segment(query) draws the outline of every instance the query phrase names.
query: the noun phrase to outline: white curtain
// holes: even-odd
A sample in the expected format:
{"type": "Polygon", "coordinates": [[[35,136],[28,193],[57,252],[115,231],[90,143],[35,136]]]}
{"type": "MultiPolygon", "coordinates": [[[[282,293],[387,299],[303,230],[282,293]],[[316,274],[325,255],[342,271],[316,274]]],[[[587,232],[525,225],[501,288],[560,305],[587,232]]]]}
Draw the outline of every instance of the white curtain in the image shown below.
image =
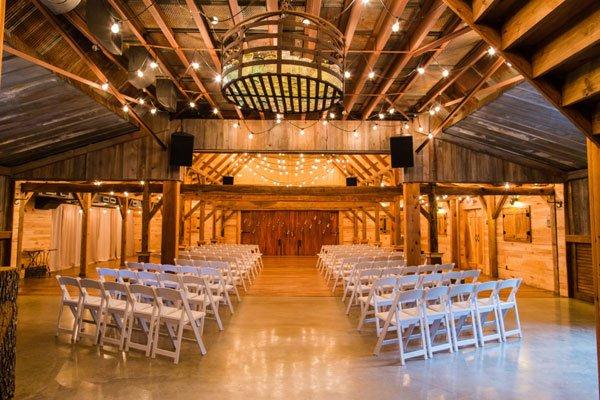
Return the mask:
{"type": "MultiPolygon", "coordinates": [[[[52,212],[52,248],[57,249],[51,255],[49,264],[51,270],[57,270],[71,268],[79,265],[81,236],[81,219],[82,215],[78,206],[62,204],[52,212]]],[[[89,226],[88,257],[89,262],[100,262],[115,259],[120,256],[122,219],[119,210],[115,208],[106,208],[92,207],[90,211],[89,226]]],[[[135,255],[133,212],[127,215],[128,222],[127,243],[127,256],[135,255]]]]}

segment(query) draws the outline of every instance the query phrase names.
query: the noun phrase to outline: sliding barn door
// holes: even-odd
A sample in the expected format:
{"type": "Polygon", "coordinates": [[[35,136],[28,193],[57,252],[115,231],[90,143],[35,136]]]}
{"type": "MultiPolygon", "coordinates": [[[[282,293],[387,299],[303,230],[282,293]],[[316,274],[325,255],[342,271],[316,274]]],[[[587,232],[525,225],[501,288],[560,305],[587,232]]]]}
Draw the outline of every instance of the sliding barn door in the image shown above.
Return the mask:
{"type": "Polygon", "coordinates": [[[338,244],[338,211],[242,211],[242,243],[249,244],[258,244],[264,255],[316,255],[323,244],[338,244]]]}
{"type": "Polygon", "coordinates": [[[466,210],[467,219],[465,240],[466,256],[467,264],[469,268],[481,268],[483,263],[483,222],[482,213],[480,209],[466,210]]]}

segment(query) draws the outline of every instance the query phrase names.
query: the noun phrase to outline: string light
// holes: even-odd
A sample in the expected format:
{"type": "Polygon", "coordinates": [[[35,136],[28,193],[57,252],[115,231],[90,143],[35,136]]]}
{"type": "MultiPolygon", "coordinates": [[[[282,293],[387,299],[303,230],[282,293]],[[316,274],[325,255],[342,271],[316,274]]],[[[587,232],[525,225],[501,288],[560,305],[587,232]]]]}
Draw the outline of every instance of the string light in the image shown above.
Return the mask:
{"type": "Polygon", "coordinates": [[[436,113],[439,112],[440,112],[441,108],[442,107],[438,104],[436,104],[434,108],[434,109],[436,113]]]}
{"type": "Polygon", "coordinates": [[[106,82],[101,85],[101,89],[104,91],[108,91],[109,87],[109,86],[108,82],[106,82]]]}
{"type": "Polygon", "coordinates": [[[233,124],[233,128],[238,129],[239,128],[239,124],[240,123],[236,122],[233,124]]]}
{"type": "Polygon", "coordinates": [[[423,75],[425,72],[425,68],[423,67],[419,67],[418,66],[417,71],[419,75],[423,75]]]}
{"type": "Polygon", "coordinates": [[[154,106],[153,108],[151,108],[150,112],[153,116],[154,115],[157,113],[157,110],[154,106]]]}
{"type": "Polygon", "coordinates": [[[367,5],[369,2],[369,0],[362,0],[362,4],[365,5],[367,5]]]}
{"type": "Polygon", "coordinates": [[[344,73],[344,77],[347,79],[349,79],[351,77],[351,73],[349,71],[345,71],[344,73]]]}
{"type": "Polygon", "coordinates": [[[494,47],[490,46],[487,51],[488,53],[488,55],[492,56],[496,54],[496,49],[494,47]]]}
{"type": "Polygon", "coordinates": [[[358,131],[356,130],[353,131],[353,135],[356,139],[357,138],[360,136],[358,131]]]}
{"type": "Polygon", "coordinates": [[[424,128],[421,126],[418,127],[418,132],[423,133],[424,132],[424,128]]]}
{"type": "Polygon", "coordinates": [[[122,108],[123,112],[127,113],[129,110],[129,109],[128,105],[124,104],[122,108]]]}
{"type": "Polygon", "coordinates": [[[251,131],[248,135],[248,139],[252,140],[254,137],[254,135],[251,131]]]}
{"type": "Polygon", "coordinates": [[[322,122],[322,123],[325,127],[328,123],[328,122],[325,118],[322,122]]]}
{"type": "Polygon", "coordinates": [[[330,112],[329,115],[330,119],[334,119],[336,116],[337,115],[333,112],[330,112]]]}
{"type": "Polygon", "coordinates": [[[392,31],[396,33],[397,32],[399,32],[400,28],[400,23],[398,19],[397,18],[392,26],[392,31]]]}
{"type": "Polygon", "coordinates": [[[506,62],[507,67],[511,68],[512,66],[513,65],[509,62],[506,62]]]}
{"type": "Polygon", "coordinates": [[[303,136],[305,133],[304,129],[300,129],[299,134],[301,135],[299,136],[303,136]]]}
{"type": "Polygon", "coordinates": [[[212,114],[216,114],[215,115],[219,113],[219,109],[215,107],[216,108],[213,108],[212,112],[214,113],[212,114]]]}
{"type": "Polygon", "coordinates": [[[198,62],[194,61],[191,63],[191,67],[195,70],[199,69],[200,66],[198,62]]]}
{"type": "Polygon", "coordinates": [[[139,78],[140,76],[140,78],[144,76],[144,75],[143,71],[138,69],[136,73],[139,78]]]}
{"type": "Polygon", "coordinates": [[[428,139],[431,140],[433,139],[433,135],[430,131],[430,133],[428,133],[428,139]]]}
{"type": "Polygon", "coordinates": [[[139,104],[143,105],[145,104],[145,100],[143,98],[139,98],[138,103],[139,101],[139,104]]]}
{"type": "Polygon", "coordinates": [[[368,74],[368,78],[370,79],[374,79],[375,75],[375,72],[374,71],[370,71],[368,74]]]}
{"type": "Polygon", "coordinates": [[[443,69],[442,72],[442,76],[445,78],[449,76],[449,71],[447,69],[443,69]]]}
{"type": "Polygon", "coordinates": [[[218,73],[215,77],[215,82],[220,83],[222,80],[222,76],[219,74],[218,73]]]}
{"type": "Polygon", "coordinates": [[[196,106],[195,102],[191,101],[190,103],[189,101],[189,105],[191,108],[195,108],[196,106]]]}
{"type": "Polygon", "coordinates": [[[120,26],[118,22],[114,22],[110,27],[111,32],[115,34],[118,34],[120,31],[120,26]]]}
{"type": "Polygon", "coordinates": [[[211,23],[213,24],[211,25],[217,25],[219,22],[219,20],[217,16],[213,16],[212,19],[211,23]]]}
{"type": "Polygon", "coordinates": [[[306,18],[305,19],[304,18],[302,22],[304,25],[308,25],[306,26],[310,25],[310,20],[306,18]]]}
{"type": "Polygon", "coordinates": [[[404,123],[404,129],[408,130],[409,128],[409,124],[408,123],[404,123]]]}
{"type": "Polygon", "coordinates": [[[150,68],[154,70],[154,69],[158,68],[158,64],[154,61],[153,60],[150,64],[150,68]]]}
{"type": "Polygon", "coordinates": [[[433,116],[434,114],[435,116],[435,111],[433,108],[429,110],[429,114],[433,116]]]}
{"type": "Polygon", "coordinates": [[[385,118],[385,114],[381,112],[378,114],[379,119],[382,120],[385,118]]]}
{"type": "Polygon", "coordinates": [[[372,127],[372,130],[377,130],[378,129],[378,125],[376,124],[375,123],[372,127]]]}
{"type": "Polygon", "coordinates": [[[505,191],[506,190],[509,190],[510,188],[510,183],[506,182],[504,186],[505,191]]]}
{"type": "Polygon", "coordinates": [[[388,113],[391,115],[393,115],[395,112],[396,111],[394,107],[390,107],[388,110],[388,113]]]}

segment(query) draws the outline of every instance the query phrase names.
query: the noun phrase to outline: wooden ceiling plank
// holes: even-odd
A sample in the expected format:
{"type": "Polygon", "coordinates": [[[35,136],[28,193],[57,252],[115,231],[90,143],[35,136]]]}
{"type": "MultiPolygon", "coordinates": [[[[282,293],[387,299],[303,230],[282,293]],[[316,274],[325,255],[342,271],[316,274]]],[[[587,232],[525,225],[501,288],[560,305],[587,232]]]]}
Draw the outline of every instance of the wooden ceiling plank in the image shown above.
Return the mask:
{"type": "Polygon", "coordinates": [[[600,43],[600,8],[599,8],[571,27],[538,50],[533,54],[532,61],[532,75],[534,78],[542,76],[600,43]]]}
{"type": "Polygon", "coordinates": [[[568,74],[562,90],[562,106],[569,106],[597,95],[600,94],[600,57],[574,70],[568,74]]]}
{"type": "MultiPolygon", "coordinates": [[[[54,14],[53,14],[43,5],[37,0],[30,0],[41,14],[42,14],[47,22],[59,33],[61,37],[78,56],[99,80],[101,83],[110,82],[108,78],[103,72],[79,46],[75,41],[62,27],[54,14]]],[[[168,149],[166,145],[148,125],[145,121],[141,119],[133,109],[130,109],[128,114],[130,115],[140,128],[148,131],[159,145],[164,150],[168,149]]],[[[116,89],[114,85],[110,84],[109,90],[122,105],[126,105],[128,102],[116,89]]]]}
{"type": "Polygon", "coordinates": [[[2,58],[4,43],[4,31],[6,11],[6,0],[0,0],[0,84],[1,86],[2,70],[2,62],[3,56],[2,58]]]}
{"type": "Polygon", "coordinates": [[[141,45],[143,46],[159,65],[160,69],[173,83],[179,92],[188,101],[192,100],[168,66],[162,57],[156,52],[151,43],[147,40],[142,28],[138,27],[136,20],[132,13],[127,10],[120,2],[122,0],[106,0],[117,13],[123,22],[126,23],[129,29],[134,35],[141,45]]]}
{"type": "MultiPolygon", "coordinates": [[[[182,64],[186,69],[202,95],[212,107],[216,108],[217,104],[212,98],[196,72],[192,67],[190,61],[185,54],[176,40],[173,30],[167,25],[163,11],[159,7],[153,0],[142,0],[144,4],[148,9],[154,20],[169,43],[182,64]]],[[[219,118],[223,118],[222,114],[218,113],[219,118]]]]}
{"type": "Polygon", "coordinates": [[[472,3],[474,18],[476,21],[481,19],[485,17],[494,7],[499,4],[503,0],[473,0],[472,3]]]}
{"type": "Polygon", "coordinates": [[[396,19],[396,17],[402,15],[409,0],[397,0],[392,2],[390,11],[384,10],[380,13],[379,21],[374,25],[382,28],[378,31],[373,31],[372,35],[369,41],[369,46],[368,50],[374,50],[368,54],[366,62],[358,75],[353,88],[354,93],[350,94],[345,97],[345,107],[346,113],[342,119],[346,119],[363,89],[368,79],[368,75],[374,68],[381,53],[393,33],[392,27],[396,19]]]}
{"type": "Polygon", "coordinates": [[[515,44],[540,24],[554,13],[560,12],[562,6],[569,3],[569,0],[529,0],[505,22],[502,28],[502,48],[506,50],[515,44]]]}
{"type": "Polygon", "coordinates": [[[381,101],[394,82],[396,78],[406,66],[412,57],[412,51],[416,50],[427,36],[430,31],[446,9],[445,4],[440,0],[435,0],[429,9],[423,10],[421,14],[422,18],[420,22],[408,40],[407,45],[407,49],[409,53],[399,55],[390,65],[390,67],[384,74],[386,78],[378,87],[376,93],[378,95],[372,98],[363,111],[362,116],[363,120],[369,118],[373,111],[381,101]]]}

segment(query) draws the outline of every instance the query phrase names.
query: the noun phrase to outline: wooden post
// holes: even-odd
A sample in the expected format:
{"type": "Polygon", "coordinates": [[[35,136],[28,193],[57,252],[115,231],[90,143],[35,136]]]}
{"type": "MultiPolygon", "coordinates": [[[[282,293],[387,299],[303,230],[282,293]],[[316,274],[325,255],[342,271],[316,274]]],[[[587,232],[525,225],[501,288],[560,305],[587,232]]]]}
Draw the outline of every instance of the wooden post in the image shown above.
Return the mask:
{"type": "Polygon", "coordinates": [[[550,220],[551,238],[552,248],[553,270],[553,284],[555,294],[560,295],[560,279],[558,245],[557,219],[556,200],[556,195],[554,194],[546,197],[542,197],[548,204],[550,212],[550,220]]]}
{"type": "Polygon", "coordinates": [[[455,264],[456,268],[460,268],[460,228],[459,230],[460,222],[459,220],[460,216],[460,202],[457,197],[450,200],[450,219],[451,229],[450,227],[451,235],[451,261],[455,264]]]}
{"type": "Polygon", "coordinates": [[[186,222],[184,217],[191,208],[191,200],[183,200],[180,201],[179,224],[179,236],[178,245],[184,245],[185,241],[185,232],[186,222]]]}
{"type": "MultiPolygon", "coordinates": [[[[600,148],[588,139],[587,144],[588,174],[588,182],[590,214],[590,233],[592,252],[592,260],[594,287],[596,334],[596,342],[598,361],[600,364],[600,148]]],[[[599,380],[600,378],[600,368],[599,370],[599,380]]]]}
{"type": "Polygon", "coordinates": [[[198,233],[199,231],[198,238],[198,244],[205,244],[205,218],[206,204],[204,200],[200,200],[201,204],[199,208],[199,217],[198,215],[199,220],[198,233]]]}
{"type": "Polygon", "coordinates": [[[490,276],[493,278],[498,278],[498,261],[497,238],[497,219],[507,198],[505,194],[497,204],[496,200],[496,196],[488,196],[487,201],[484,196],[480,196],[480,201],[485,212],[486,212],[486,216],[488,231],[488,262],[490,270],[490,276]]]}
{"type": "Polygon", "coordinates": [[[429,228],[428,232],[429,236],[429,253],[437,253],[439,249],[438,240],[438,236],[437,213],[438,207],[436,195],[433,193],[428,194],[429,210],[429,215],[428,222],[429,228]]]}
{"type": "Polygon", "coordinates": [[[363,221],[362,226],[362,242],[366,242],[367,240],[367,222],[368,224],[366,212],[363,208],[362,213],[362,217],[363,221]]]}
{"type": "Polygon", "coordinates": [[[375,234],[374,239],[375,237],[375,242],[378,246],[381,242],[380,237],[380,204],[376,202],[375,212],[374,210],[375,226],[375,234]]]}
{"type": "Polygon", "coordinates": [[[129,201],[128,196],[124,198],[119,198],[119,205],[120,213],[122,218],[121,237],[121,243],[120,264],[121,268],[125,266],[126,257],[127,253],[126,249],[127,247],[127,241],[128,221],[127,217],[129,210],[129,201]]]}
{"type": "Polygon", "coordinates": [[[396,197],[394,201],[394,232],[393,244],[396,246],[400,246],[402,243],[402,216],[403,208],[407,205],[401,206],[401,201],[404,202],[400,197],[396,197]]]}
{"type": "Polygon", "coordinates": [[[178,255],[179,214],[180,210],[179,201],[180,203],[180,181],[165,181],[163,184],[162,226],[161,245],[161,264],[173,264],[178,255]]]}
{"type": "Polygon", "coordinates": [[[79,277],[86,277],[86,269],[88,262],[88,256],[87,251],[88,247],[89,225],[89,218],[90,210],[92,199],[92,193],[84,193],[80,195],[80,204],[82,208],[82,222],[81,239],[80,262],[80,268],[79,277]]]}
{"type": "Polygon", "coordinates": [[[217,220],[218,208],[216,208],[216,206],[213,202],[212,219],[212,238],[213,242],[216,242],[217,238],[217,220]]]}
{"type": "Polygon", "coordinates": [[[357,216],[355,212],[353,212],[353,221],[352,219],[353,227],[353,243],[357,243],[358,241],[358,220],[357,216]]]}
{"type": "MultiPolygon", "coordinates": [[[[150,262],[149,257],[145,256],[149,253],[149,240],[150,218],[150,195],[149,186],[148,184],[144,186],[142,201],[142,213],[141,236],[141,258],[145,258],[145,262],[150,262]]],[[[138,261],[142,261],[141,259],[138,261]]]]}
{"type": "Polygon", "coordinates": [[[237,230],[237,243],[240,244],[243,242],[241,240],[242,236],[242,231],[241,226],[242,228],[241,219],[241,211],[237,211],[237,222],[236,226],[237,230]]]}
{"type": "Polygon", "coordinates": [[[0,86],[1,88],[2,68],[3,49],[4,35],[5,16],[6,12],[6,0],[0,0],[0,86]]]}
{"type": "Polygon", "coordinates": [[[22,193],[22,198],[19,204],[18,229],[17,237],[16,264],[17,268],[21,269],[22,263],[22,248],[24,228],[24,224],[25,210],[26,206],[34,193],[22,193]]]}
{"type": "Polygon", "coordinates": [[[404,205],[404,253],[408,266],[421,264],[420,228],[420,205],[419,201],[420,191],[420,183],[403,183],[404,205]]]}

